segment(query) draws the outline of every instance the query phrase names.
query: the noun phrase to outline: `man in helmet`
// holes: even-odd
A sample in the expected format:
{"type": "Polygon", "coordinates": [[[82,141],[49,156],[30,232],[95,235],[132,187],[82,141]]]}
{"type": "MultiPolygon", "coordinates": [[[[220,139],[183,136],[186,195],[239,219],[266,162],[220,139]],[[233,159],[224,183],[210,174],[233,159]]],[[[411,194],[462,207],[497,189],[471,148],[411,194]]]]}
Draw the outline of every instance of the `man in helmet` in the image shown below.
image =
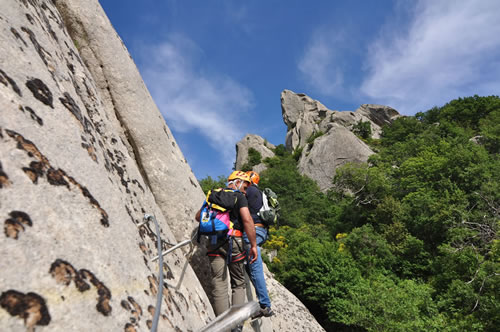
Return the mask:
{"type": "MultiPolygon", "coordinates": [[[[271,308],[271,303],[266,284],[263,268],[263,264],[261,256],[261,248],[268,238],[268,231],[267,227],[263,222],[258,214],[263,205],[263,195],[258,186],[260,179],[259,174],[253,171],[249,171],[245,173],[250,177],[251,185],[247,188],[246,193],[250,214],[255,224],[255,228],[258,254],[257,252],[257,260],[252,264],[247,266],[247,270],[250,276],[251,281],[254,286],[261,309],[256,317],[260,317],[263,316],[268,317],[274,314],[271,308]]],[[[243,239],[246,243],[251,243],[245,232],[243,239]]]]}
{"type": "MultiPolygon", "coordinates": [[[[250,248],[248,251],[248,258],[251,264],[255,262],[257,258],[257,249],[255,231],[255,227],[248,208],[248,202],[245,195],[246,189],[250,184],[250,179],[247,174],[241,171],[234,171],[228,178],[227,188],[235,190],[226,194],[234,196],[235,204],[234,208],[230,210],[230,219],[233,224],[233,233],[229,239],[225,238],[219,239],[216,244],[210,244],[208,248],[208,254],[210,262],[212,275],[212,289],[214,311],[217,316],[229,309],[229,302],[227,284],[227,275],[226,266],[228,266],[232,295],[232,305],[243,304],[245,300],[245,275],[244,264],[246,253],[242,237],[244,231],[250,243],[250,248]],[[227,264],[227,254],[231,255],[230,264],[227,264]]],[[[196,215],[196,220],[200,220],[201,208],[196,215]]]]}

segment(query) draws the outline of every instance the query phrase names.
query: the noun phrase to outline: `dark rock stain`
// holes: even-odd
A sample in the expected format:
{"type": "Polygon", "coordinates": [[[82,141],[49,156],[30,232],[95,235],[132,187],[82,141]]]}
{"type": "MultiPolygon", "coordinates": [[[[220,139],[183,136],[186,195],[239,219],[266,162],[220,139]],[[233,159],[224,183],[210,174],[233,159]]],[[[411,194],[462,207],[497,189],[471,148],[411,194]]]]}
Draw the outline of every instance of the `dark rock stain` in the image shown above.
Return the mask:
{"type": "Polygon", "coordinates": [[[33,224],[31,219],[27,213],[20,211],[13,211],[9,213],[10,218],[4,221],[4,232],[6,236],[14,239],[18,239],[18,234],[25,230],[25,225],[31,227],[33,224]]]}
{"type": "Polygon", "coordinates": [[[0,163],[0,189],[6,187],[8,187],[11,183],[9,180],[8,176],[4,171],[1,162],[0,163]]]}
{"type": "Polygon", "coordinates": [[[158,281],[156,277],[154,275],[152,276],[148,276],[149,286],[151,293],[154,296],[156,296],[158,291],[157,288],[158,281]]]}
{"type": "Polygon", "coordinates": [[[67,53],[71,58],[72,59],[76,59],[82,66],[83,64],[79,56],[79,55],[73,50],[74,49],[68,46],[69,50],[69,52],[67,53]]]}
{"type": "Polygon", "coordinates": [[[36,99],[40,101],[44,104],[49,106],[53,109],[53,97],[51,92],[47,86],[39,79],[35,78],[26,82],[26,85],[36,99]]]}
{"type": "Polygon", "coordinates": [[[86,96],[92,99],[96,96],[94,94],[91,90],[91,89],[87,83],[87,80],[84,76],[82,79],[82,82],[85,88],[86,96]]]}
{"type": "Polygon", "coordinates": [[[101,224],[105,227],[109,227],[109,218],[107,212],[103,209],[101,207],[97,200],[92,196],[88,189],[80,184],[72,177],[66,174],[65,170],[59,169],[54,169],[47,158],[40,152],[34,143],[26,139],[21,135],[11,130],[6,130],[6,133],[17,142],[17,148],[26,151],[27,155],[38,160],[30,162],[30,167],[24,167],[23,170],[35,184],[38,182],[39,177],[43,177],[46,173],[48,182],[53,185],[62,185],[71,190],[70,183],[80,190],[83,196],[88,199],[91,205],[101,213],[101,224]]]}
{"type": "Polygon", "coordinates": [[[140,244],[139,242],[139,247],[140,249],[143,253],[145,255],[151,254],[151,250],[148,249],[144,243],[145,242],[141,242],[140,244]]]}
{"type": "Polygon", "coordinates": [[[131,192],[130,191],[128,188],[128,184],[129,180],[127,179],[126,181],[125,177],[125,173],[124,169],[117,164],[116,163],[112,163],[111,165],[112,167],[120,177],[120,181],[123,187],[125,187],[127,193],[131,192]]]}
{"type": "Polygon", "coordinates": [[[163,264],[163,268],[165,273],[165,277],[169,280],[175,279],[174,278],[173,274],[172,272],[168,265],[164,262],[163,264]]]}
{"type": "Polygon", "coordinates": [[[90,289],[90,285],[84,281],[82,277],[80,272],[75,269],[71,264],[61,259],[57,259],[51,266],[49,272],[56,281],[57,282],[64,285],[69,286],[73,280],[76,288],[81,292],[86,291],[90,289]]]}
{"type": "Polygon", "coordinates": [[[52,185],[59,186],[66,186],[70,191],[70,188],[69,183],[66,181],[65,176],[65,172],[60,169],[56,170],[51,167],[47,171],[47,178],[48,182],[52,185]]]}
{"type": "Polygon", "coordinates": [[[97,162],[97,157],[95,149],[92,145],[84,143],[81,143],[81,145],[85,150],[86,148],[87,152],[91,158],[94,162],[97,162]]]}
{"type": "Polygon", "coordinates": [[[32,16],[31,15],[27,13],[26,16],[26,17],[28,20],[32,25],[34,24],[34,20],[32,16]]]}
{"type": "Polygon", "coordinates": [[[125,328],[124,326],[124,331],[127,332],[135,332],[137,331],[135,327],[130,323],[126,323],[125,328]]]}
{"type": "MultiPolygon", "coordinates": [[[[86,117],[84,117],[83,120],[83,126],[86,132],[89,133],[91,133],[93,129],[94,131],[94,126],[92,122],[86,117]]],[[[92,135],[92,140],[95,144],[96,141],[94,137],[92,135]]]]}
{"type": "Polygon", "coordinates": [[[28,112],[31,118],[37,122],[40,126],[43,126],[43,119],[42,119],[37,115],[33,109],[27,106],[23,107],[24,106],[19,106],[19,108],[24,114],[24,112],[28,112]]]}
{"type": "MultiPolygon", "coordinates": [[[[174,305],[178,313],[180,313],[183,320],[185,319],[184,315],[182,315],[182,313],[181,309],[177,303],[178,302],[173,299],[172,302],[174,305]]],[[[168,296],[171,297],[171,295],[169,292],[168,296]]]]}
{"type": "Polygon", "coordinates": [[[131,220],[135,225],[136,223],[136,222],[134,218],[133,217],[132,211],[130,209],[127,205],[124,205],[125,209],[126,209],[127,213],[129,216],[131,220]]]}
{"type": "Polygon", "coordinates": [[[29,36],[30,40],[35,48],[35,49],[46,66],[47,64],[48,66],[48,62],[46,58],[46,54],[50,55],[38,42],[34,33],[30,29],[25,27],[21,27],[21,30],[25,32],[29,36]]]}
{"type": "Polygon", "coordinates": [[[67,68],[72,72],[70,73],[75,74],[75,72],[74,65],[68,62],[67,63],[67,68]]]}
{"type": "Polygon", "coordinates": [[[187,310],[185,311],[189,311],[189,307],[190,308],[188,300],[186,298],[182,293],[178,292],[176,294],[182,298],[182,299],[185,303],[187,310]]]}
{"type": "Polygon", "coordinates": [[[44,176],[43,164],[42,162],[32,161],[28,167],[21,168],[28,176],[32,181],[35,184],[39,183],[38,182],[38,178],[44,176]]]}
{"type": "Polygon", "coordinates": [[[77,120],[81,123],[82,127],[85,127],[83,117],[81,111],[79,107],[74,100],[69,94],[69,93],[65,92],[64,94],[64,98],[59,98],[59,99],[64,106],[68,109],[77,120]]]}
{"type": "Polygon", "coordinates": [[[132,310],[130,305],[129,302],[128,302],[124,300],[122,300],[120,304],[121,304],[121,305],[124,309],[129,311],[132,310]]]}
{"type": "Polygon", "coordinates": [[[100,219],[101,224],[105,227],[109,227],[109,218],[107,212],[103,209],[101,208],[99,203],[95,200],[86,187],[84,187],[74,181],[75,180],[71,178],[69,178],[73,180],[75,184],[79,187],[85,197],[88,198],[91,203],[96,209],[100,211],[101,215],[101,221],[100,219]]]}
{"type": "Polygon", "coordinates": [[[122,300],[121,303],[122,308],[123,308],[131,313],[130,322],[132,324],[136,324],[136,326],[138,321],[139,321],[143,314],[142,309],[138,303],[130,296],[128,296],[127,300],[129,301],[122,300]]]}
{"type": "Polygon", "coordinates": [[[29,6],[29,4],[34,7],[37,5],[34,1],[35,0],[19,0],[26,6],[24,7],[29,8],[28,4],[29,6]]]}
{"type": "Polygon", "coordinates": [[[139,315],[140,316],[142,316],[143,312],[142,309],[139,304],[135,301],[133,297],[129,296],[127,299],[132,305],[136,311],[139,315]]]}
{"type": "Polygon", "coordinates": [[[83,269],[79,271],[85,279],[89,279],[92,284],[97,288],[98,298],[98,302],[96,306],[96,309],[105,316],[109,316],[111,314],[112,308],[110,305],[110,301],[112,296],[110,291],[102,282],[97,279],[93,273],[87,270],[83,269]]]}
{"type": "Polygon", "coordinates": [[[49,272],[56,281],[57,282],[68,286],[71,282],[77,273],[73,266],[67,262],[60,259],[58,259],[50,266],[49,272]]]}
{"type": "Polygon", "coordinates": [[[6,129],[6,133],[17,142],[17,146],[16,146],[18,149],[26,151],[26,152],[30,157],[34,157],[35,158],[44,165],[45,165],[49,164],[48,159],[44,156],[41,153],[35,145],[34,143],[29,140],[26,139],[21,135],[11,130],[6,129]]]}
{"type": "Polygon", "coordinates": [[[78,271],[69,263],[58,258],[51,266],[49,272],[56,281],[57,282],[69,286],[73,280],[76,288],[81,292],[89,290],[90,286],[85,280],[89,281],[97,290],[97,302],[96,309],[105,316],[110,316],[112,309],[110,302],[112,296],[110,291],[100,280],[96,278],[94,274],[88,270],[82,269],[78,271]]]}
{"type": "Polygon", "coordinates": [[[132,179],[132,183],[136,185],[140,188],[143,193],[145,192],[144,188],[143,188],[139,182],[139,181],[134,179],[133,181],[132,179]]]}
{"type": "Polygon", "coordinates": [[[38,294],[30,292],[25,294],[15,290],[9,290],[0,294],[0,306],[8,312],[12,316],[18,316],[24,320],[24,324],[29,330],[33,330],[35,325],[44,326],[49,325],[51,318],[45,300],[38,294]]]}
{"type": "MultiPolygon", "coordinates": [[[[52,28],[48,19],[46,15],[42,12],[42,16],[47,29],[52,38],[56,41],[58,41],[57,35],[55,33],[52,28]]],[[[50,11],[49,12],[54,20],[58,23],[58,21],[53,12],[47,7],[45,3],[42,3],[42,4],[41,8],[46,11],[50,11]]]]}
{"type": "Polygon", "coordinates": [[[11,27],[11,29],[10,29],[12,33],[16,39],[22,41],[23,44],[27,47],[28,45],[21,36],[15,28],[11,27]]]}
{"type": "Polygon", "coordinates": [[[174,311],[172,309],[171,303],[172,301],[170,296],[169,295],[163,298],[164,302],[167,306],[169,313],[170,311],[170,316],[174,317],[174,311]]]}
{"type": "Polygon", "coordinates": [[[148,307],[148,311],[152,317],[153,315],[154,317],[155,311],[155,307],[153,305],[149,305],[148,307]]]}
{"type": "MultiPolygon", "coordinates": [[[[105,153],[104,152],[103,150],[102,153],[104,161],[104,165],[107,171],[110,173],[112,172],[112,166],[105,153]]],[[[111,178],[110,179],[110,180],[112,183],[113,181],[111,181],[111,178]]]]}
{"type": "Polygon", "coordinates": [[[4,84],[6,86],[10,85],[14,91],[15,92],[20,96],[22,96],[22,94],[18,86],[14,80],[7,75],[4,71],[0,69],[0,83],[4,84]]]}

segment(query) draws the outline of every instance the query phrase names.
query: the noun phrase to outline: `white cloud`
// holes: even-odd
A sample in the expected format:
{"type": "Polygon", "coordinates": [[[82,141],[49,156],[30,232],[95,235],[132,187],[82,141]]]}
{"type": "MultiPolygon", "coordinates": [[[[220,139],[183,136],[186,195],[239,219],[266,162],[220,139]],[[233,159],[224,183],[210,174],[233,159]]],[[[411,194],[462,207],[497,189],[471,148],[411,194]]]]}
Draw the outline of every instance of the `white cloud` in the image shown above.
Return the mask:
{"type": "Polygon", "coordinates": [[[338,53],[342,42],[342,37],[338,32],[334,33],[322,30],[318,30],[314,35],[298,64],[298,68],[302,76],[308,84],[322,94],[331,96],[340,95],[343,91],[343,75],[339,61],[338,53]]]}
{"type": "Polygon", "coordinates": [[[146,47],[148,53],[142,57],[141,73],[156,103],[171,129],[180,132],[196,132],[204,136],[211,147],[222,153],[222,157],[227,161],[227,165],[232,166],[235,152],[235,143],[245,135],[245,122],[239,119],[253,106],[253,97],[251,92],[246,88],[225,75],[217,73],[206,74],[199,68],[198,61],[203,54],[201,50],[189,39],[177,35],[158,45],[146,47]]]}
{"type": "Polygon", "coordinates": [[[413,114],[418,111],[424,111],[434,106],[439,106],[455,98],[469,96],[475,94],[483,95],[500,94],[500,1],[494,0],[468,1],[431,0],[418,2],[408,28],[403,34],[398,34],[398,26],[393,26],[393,33],[380,36],[371,46],[367,56],[368,75],[362,83],[361,91],[376,101],[394,107],[404,114],[413,114]]]}

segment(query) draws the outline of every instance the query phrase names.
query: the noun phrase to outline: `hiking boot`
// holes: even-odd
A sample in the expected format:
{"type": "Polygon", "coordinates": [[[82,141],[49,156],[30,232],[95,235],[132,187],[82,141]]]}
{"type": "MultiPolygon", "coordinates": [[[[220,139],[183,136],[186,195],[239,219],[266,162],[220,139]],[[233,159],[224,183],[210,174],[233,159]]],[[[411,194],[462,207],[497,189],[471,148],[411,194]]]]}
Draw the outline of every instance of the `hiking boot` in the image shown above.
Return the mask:
{"type": "Polygon", "coordinates": [[[269,317],[274,315],[274,313],[271,307],[264,307],[266,308],[261,308],[259,312],[252,317],[252,319],[254,319],[262,317],[269,317]]]}
{"type": "Polygon", "coordinates": [[[236,327],[232,329],[231,328],[231,332],[242,332],[243,327],[244,326],[240,325],[236,327]]]}

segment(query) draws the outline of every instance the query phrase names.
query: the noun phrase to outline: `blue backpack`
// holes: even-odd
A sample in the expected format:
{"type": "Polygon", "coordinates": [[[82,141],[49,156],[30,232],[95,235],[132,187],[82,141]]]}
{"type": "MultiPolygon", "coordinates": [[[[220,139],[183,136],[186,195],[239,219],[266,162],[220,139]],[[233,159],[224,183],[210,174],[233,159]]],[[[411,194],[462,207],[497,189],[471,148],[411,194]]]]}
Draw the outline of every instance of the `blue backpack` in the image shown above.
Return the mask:
{"type": "Polygon", "coordinates": [[[198,231],[198,243],[200,240],[201,235],[209,236],[212,244],[214,244],[220,239],[224,237],[231,236],[233,231],[233,224],[230,219],[230,212],[236,204],[237,198],[234,194],[235,190],[229,189],[223,189],[222,188],[209,191],[203,204],[201,209],[199,226],[198,231]]]}

